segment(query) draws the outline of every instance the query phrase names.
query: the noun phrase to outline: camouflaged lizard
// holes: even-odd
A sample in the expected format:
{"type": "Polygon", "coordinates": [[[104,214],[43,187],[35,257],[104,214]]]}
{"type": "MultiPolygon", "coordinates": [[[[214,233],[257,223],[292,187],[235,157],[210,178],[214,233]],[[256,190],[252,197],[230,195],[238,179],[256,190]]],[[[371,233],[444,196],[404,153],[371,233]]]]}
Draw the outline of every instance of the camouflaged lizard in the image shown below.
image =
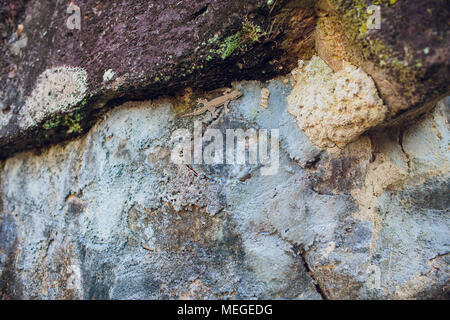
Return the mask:
{"type": "Polygon", "coordinates": [[[242,92],[238,91],[239,90],[226,89],[223,95],[209,101],[206,99],[199,98],[197,101],[199,104],[203,104],[203,107],[191,113],[183,115],[182,117],[186,117],[199,115],[204,113],[209,110],[214,118],[215,117],[217,108],[223,105],[226,114],[228,111],[228,105],[230,101],[238,99],[242,96],[242,92]]]}

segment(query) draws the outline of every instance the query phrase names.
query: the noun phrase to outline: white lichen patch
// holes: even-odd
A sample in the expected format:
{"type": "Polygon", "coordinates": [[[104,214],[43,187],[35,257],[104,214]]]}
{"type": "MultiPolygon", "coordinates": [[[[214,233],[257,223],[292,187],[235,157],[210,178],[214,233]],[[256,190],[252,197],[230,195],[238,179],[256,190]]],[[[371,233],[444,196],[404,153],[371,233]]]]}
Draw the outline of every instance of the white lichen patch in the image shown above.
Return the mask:
{"type": "Polygon", "coordinates": [[[362,70],[346,62],[342,71],[334,73],[320,57],[314,56],[300,71],[292,73],[296,84],[288,98],[288,110],[296,119],[299,126],[313,143],[322,148],[343,147],[357,138],[367,130],[378,125],[384,121],[387,110],[379,96],[373,80],[362,70]]]}
{"type": "Polygon", "coordinates": [[[103,82],[109,82],[113,78],[115,74],[113,70],[112,69],[108,69],[108,70],[104,72],[103,77],[103,82]]]}
{"type": "Polygon", "coordinates": [[[74,107],[81,103],[85,97],[87,89],[87,74],[85,70],[80,68],[66,67],[58,67],[47,70],[41,74],[36,82],[36,85],[30,96],[26,99],[24,108],[22,108],[21,113],[22,118],[21,123],[24,127],[28,127],[38,124],[47,117],[52,114],[72,111],[74,107]]]}

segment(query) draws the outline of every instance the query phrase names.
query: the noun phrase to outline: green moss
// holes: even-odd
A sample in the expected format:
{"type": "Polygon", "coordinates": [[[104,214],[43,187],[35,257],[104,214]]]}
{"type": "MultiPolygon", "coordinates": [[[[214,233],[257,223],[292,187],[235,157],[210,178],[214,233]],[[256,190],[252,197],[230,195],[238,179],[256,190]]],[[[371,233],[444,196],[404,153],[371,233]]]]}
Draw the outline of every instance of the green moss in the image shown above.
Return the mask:
{"type": "MultiPolygon", "coordinates": [[[[412,95],[417,81],[423,74],[424,70],[422,60],[405,57],[400,53],[394,52],[392,46],[385,43],[382,39],[383,35],[379,32],[369,36],[367,35],[368,29],[367,22],[370,14],[367,10],[370,4],[386,6],[392,6],[396,5],[397,1],[389,0],[376,0],[372,1],[356,0],[347,1],[339,0],[329,0],[340,14],[330,18],[335,25],[340,25],[344,35],[343,39],[347,50],[347,54],[352,63],[358,65],[363,65],[368,61],[375,63],[378,67],[386,70],[403,88],[407,88],[403,94],[408,95],[412,95]],[[404,59],[412,59],[412,61],[408,61],[404,59]]],[[[411,48],[410,52],[414,58],[415,53],[411,48]]]]}
{"type": "Polygon", "coordinates": [[[364,0],[354,0],[353,8],[352,8],[346,12],[347,27],[350,27],[355,38],[359,38],[361,34],[362,35],[366,35],[368,28],[367,22],[369,18],[369,13],[367,12],[367,8],[366,4],[364,0]]]}
{"type": "Polygon", "coordinates": [[[67,114],[61,115],[57,115],[53,118],[46,121],[43,125],[44,130],[51,130],[55,129],[56,130],[60,128],[64,128],[66,130],[66,134],[77,133],[82,133],[83,131],[81,124],[82,118],[83,118],[81,113],[77,111],[74,111],[67,114]]]}
{"type": "Polygon", "coordinates": [[[402,67],[402,65],[398,59],[396,58],[394,58],[391,62],[392,65],[396,67],[402,67]]]}
{"type": "Polygon", "coordinates": [[[208,40],[209,45],[210,44],[212,44],[216,43],[219,37],[217,33],[213,36],[213,37],[208,40]]]}
{"type": "Polygon", "coordinates": [[[396,0],[373,0],[372,3],[374,5],[385,5],[387,8],[387,6],[391,6],[396,5],[394,4],[398,1],[396,0]]]}
{"type": "MultiPolygon", "coordinates": [[[[231,56],[234,53],[238,51],[243,52],[249,48],[255,43],[260,41],[260,39],[266,35],[266,32],[261,29],[263,28],[246,19],[242,23],[241,30],[230,36],[226,37],[217,49],[210,49],[209,52],[213,54],[217,54],[224,60],[231,56]]],[[[216,35],[207,42],[212,43],[217,41],[216,35]]],[[[208,56],[207,61],[213,60],[211,56],[208,56]]]]}
{"type": "Polygon", "coordinates": [[[266,36],[266,32],[262,30],[261,26],[256,25],[252,22],[245,18],[242,24],[243,40],[253,42],[251,43],[259,42],[262,37],[266,36]]]}
{"type": "Polygon", "coordinates": [[[238,49],[241,43],[242,39],[242,34],[240,31],[228,37],[227,37],[221,45],[217,53],[220,55],[223,60],[224,60],[230,56],[236,49],[238,49]]]}
{"type": "Polygon", "coordinates": [[[56,119],[52,120],[48,120],[43,124],[43,128],[46,130],[49,130],[58,127],[60,124],[60,119],[58,116],[56,119]]]}
{"type": "MultiPolygon", "coordinates": [[[[358,41],[361,36],[365,36],[368,30],[368,21],[371,13],[368,11],[370,2],[363,0],[351,0],[352,4],[345,11],[345,24],[348,30],[353,33],[354,41],[358,41]]],[[[371,3],[374,5],[382,6],[383,5],[387,7],[395,5],[397,1],[395,0],[373,0],[371,3]]],[[[343,0],[334,0],[335,7],[341,7],[343,0]]]]}
{"type": "Polygon", "coordinates": [[[80,123],[81,123],[82,117],[81,113],[77,112],[71,112],[68,114],[64,115],[64,118],[63,125],[67,127],[68,128],[67,133],[67,134],[74,133],[81,133],[83,130],[80,123]]]}

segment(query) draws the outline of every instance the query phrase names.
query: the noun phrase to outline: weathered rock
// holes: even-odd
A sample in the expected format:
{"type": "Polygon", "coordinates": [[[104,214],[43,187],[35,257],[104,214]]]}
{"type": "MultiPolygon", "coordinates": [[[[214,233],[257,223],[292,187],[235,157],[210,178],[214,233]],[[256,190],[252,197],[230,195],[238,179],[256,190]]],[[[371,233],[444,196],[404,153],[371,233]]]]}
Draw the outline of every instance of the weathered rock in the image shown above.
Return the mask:
{"type": "MultiPolygon", "coordinates": [[[[250,298],[258,297],[320,298],[309,275],[305,271],[303,263],[291,250],[292,246],[283,240],[271,237],[249,242],[246,234],[241,234],[235,218],[239,213],[228,209],[226,185],[217,178],[220,173],[230,182],[240,181],[237,176],[226,176],[234,170],[227,168],[211,173],[203,165],[190,169],[184,165],[178,166],[170,163],[170,146],[171,134],[177,127],[190,126],[190,120],[176,121],[173,102],[163,101],[130,103],[112,111],[82,139],[48,149],[40,155],[25,153],[6,161],[1,181],[6,192],[2,212],[5,216],[1,240],[5,245],[2,249],[1,269],[3,279],[1,291],[3,298],[19,297],[30,298],[250,298]],[[20,203],[36,204],[34,214],[25,206],[13,204],[16,197],[23,197],[20,203]],[[37,184],[45,181],[49,187],[42,190],[37,184]],[[14,291],[16,287],[28,288],[21,292],[14,291]]],[[[247,97],[259,92],[259,86],[251,85],[245,90],[247,97]]],[[[279,98],[284,88],[276,82],[277,90],[271,96],[279,98]]],[[[244,101],[242,108],[252,107],[244,101]]]]}
{"type": "Polygon", "coordinates": [[[448,46],[448,8],[436,0],[418,4],[408,1],[375,1],[382,6],[382,32],[367,29],[366,1],[319,1],[314,16],[315,1],[209,1],[190,3],[170,0],[163,3],[136,1],[110,2],[79,1],[81,30],[76,29],[78,6],[51,2],[29,0],[0,5],[1,66],[0,77],[0,267],[0,298],[5,299],[97,299],[276,298],[299,299],[448,299],[450,230],[449,209],[449,99],[434,102],[448,91],[448,60],[444,53],[448,46]],[[223,94],[221,86],[230,84],[243,95],[213,115],[209,111],[194,117],[179,117],[193,109],[197,98],[213,99],[223,94]],[[306,62],[287,77],[274,77],[292,70],[300,57],[306,62]],[[203,148],[188,149],[187,141],[197,145],[203,140],[203,148]],[[394,20],[407,12],[414,21],[394,20]],[[318,57],[313,57],[314,34],[318,57]],[[427,16],[422,26],[416,19],[427,16]],[[234,156],[243,163],[229,160],[234,156]]]}
{"type": "Polygon", "coordinates": [[[384,105],[371,78],[360,69],[348,64],[341,70],[335,73],[319,57],[315,57],[303,67],[293,71],[296,84],[288,99],[289,103],[288,111],[296,118],[299,126],[314,144],[322,148],[335,146],[342,147],[358,138],[362,133],[382,123],[386,117],[387,109],[384,105]]]}
{"type": "MultiPolygon", "coordinates": [[[[93,4],[81,0],[67,8],[60,3],[16,0],[0,7],[2,40],[4,45],[1,49],[1,95],[0,157],[4,158],[14,152],[72,138],[88,129],[103,111],[127,100],[151,98],[187,87],[213,89],[237,79],[268,79],[279,73],[287,72],[294,67],[298,58],[308,58],[312,55],[314,42],[312,34],[316,21],[313,8],[317,1],[297,0],[269,2],[261,0],[247,1],[244,6],[240,1],[203,1],[192,3],[169,1],[159,4],[132,1],[119,4],[99,1],[93,4]],[[62,103],[44,119],[30,127],[22,125],[30,122],[29,113],[40,113],[41,104],[30,103],[38,97],[32,95],[44,75],[61,67],[78,68],[87,75],[87,89],[83,100],[74,106],[62,103]],[[75,25],[80,12],[80,31],[75,25]]],[[[316,51],[337,72],[342,66],[342,61],[346,60],[366,71],[374,80],[389,111],[387,118],[392,125],[408,121],[433,107],[437,100],[449,92],[449,64],[445,53],[449,50],[447,21],[449,17],[448,7],[438,0],[418,4],[412,1],[375,1],[381,9],[381,29],[370,28],[369,1],[353,1],[319,0],[316,8],[318,19],[315,41],[316,51]]],[[[48,94],[60,94],[57,88],[48,94]]]]}
{"type": "Polygon", "coordinates": [[[208,1],[182,2],[175,0],[161,2],[135,1],[109,2],[80,0],[73,4],[50,1],[13,1],[14,13],[7,5],[5,20],[1,27],[6,33],[0,53],[0,107],[0,157],[5,157],[17,151],[75,137],[90,127],[102,111],[131,99],[145,99],[171,93],[188,86],[197,89],[212,89],[223,86],[233,80],[270,78],[277,74],[289,71],[296,62],[297,56],[311,57],[313,41],[311,36],[315,23],[312,1],[283,1],[270,5],[265,0],[239,1],[208,1]],[[64,82],[50,88],[55,82],[51,75],[56,72],[66,77],[64,82]],[[35,113],[41,115],[39,119],[34,118],[35,113]],[[80,20],[79,30],[77,24],[78,16],[80,20]]]}
{"type": "Polygon", "coordinates": [[[319,162],[313,177],[314,189],[321,193],[339,194],[343,192],[351,195],[359,207],[350,216],[363,226],[355,225],[350,218],[336,234],[334,242],[325,259],[315,252],[307,252],[307,261],[313,271],[324,285],[323,290],[332,298],[399,298],[403,299],[418,298],[448,298],[449,269],[448,258],[449,205],[447,196],[449,185],[449,159],[447,150],[449,139],[449,98],[433,111],[405,130],[382,131],[361,137],[356,146],[349,145],[341,156],[330,155],[319,162]],[[347,164],[343,168],[337,158],[341,158],[347,164]],[[353,180],[351,184],[347,183],[349,178],[353,180]],[[348,176],[348,171],[353,172],[352,176],[348,176]],[[349,244],[354,247],[348,251],[349,244]]]}
{"type": "Polygon", "coordinates": [[[316,48],[321,57],[336,71],[342,69],[342,61],[348,61],[366,71],[374,80],[386,105],[389,109],[389,119],[396,123],[393,119],[401,115],[402,121],[409,117],[414,117],[433,107],[438,99],[448,94],[450,90],[449,86],[450,62],[446,53],[450,47],[450,37],[448,23],[450,16],[449,6],[440,0],[423,1],[405,0],[384,0],[380,1],[362,0],[319,0],[318,5],[318,26],[316,34],[316,48]],[[379,19],[375,18],[379,12],[379,19]]]}
{"type": "Polygon", "coordinates": [[[281,79],[267,83],[250,82],[236,83],[234,87],[243,92],[243,98],[230,103],[230,112],[215,119],[208,113],[199,116],[205,127],[215,128],[225,133],[227,128],[279,128],[281,150],[277,175],[261,175],[261,167],[252,165],[174,165],[170,160],[172,133],[179,128],[192,128],[192,120],[177,118],[176,111],[186,100],[164,99],[147,102],[128,103],[111,111],[81,139],[44,149],[41,153],[25,152],[3,161],[1,174],[0,291],[3,298],[153,298],[292,298],[309,299],[332,298],[436,298],[445,296],[449,279],[448,259],[450,226],[448,216],[448,103],[443,103],[432,113],[401,132],[394,130],[364,135],[337,154],[318,150],[297,127],[294,118],[287,113],[287,98],[293,89],[281,79]],[[267,110],[259,108],[261,87],[269,88],[270,92],[267,110]]]}

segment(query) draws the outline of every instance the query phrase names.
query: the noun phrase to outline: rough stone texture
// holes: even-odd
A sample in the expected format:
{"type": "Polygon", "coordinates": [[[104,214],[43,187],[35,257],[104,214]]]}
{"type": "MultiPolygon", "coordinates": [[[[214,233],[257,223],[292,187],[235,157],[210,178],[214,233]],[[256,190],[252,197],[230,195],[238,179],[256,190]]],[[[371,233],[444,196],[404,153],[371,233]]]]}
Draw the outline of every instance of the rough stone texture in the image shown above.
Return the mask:
{"type": "Polygon", "coordinates": [[[447,298],[449,278],[448,261],[450,225],[448,217],[449,142],[448,103],[444,101],[431,113],[401,131],[397,129],[366,134],[337,153],[317,149],[297,127],[294,119],[287,111],[287,98],[293,89],[284,78],[266,83],[252,82],[235,83],[235,87],[243,92],[242,98],[230,104],[230,112],[213,119],[209,113],[196,117],[206,126],[224,131],[228,128],[279,128],[281,149],[279,171],[274,175],[261,175],[261,168],[253,165],[175,165],[170,162],[171,133],[180,128],[192,128],[192,119],[177,117],[176,109],[186,100],[162,99],[145,102],[130,102],[111,111],[83,137],[74,141],[53,146],[38,153],[24,152],[3,161],[1,174],[0,291],[2,298],[115,298],[119,299],[168,298],[297,298],[301,299],[384,298],[447,298]],[[268,109],[260,109],[259,103],[262,86],[270,90],[268,109]]]}
{"type": "MultiPolygon", "coordinates": [[[[197,176],[185,165],[179,167],[169,162],[170,135],[175,128],[191,125],[189,120],[177,122],[171,101],[155,101],[128,104],[112,111],[81,140],[50,148],[38,156],[26,152],[5,163],[2,179],[5,192],[3,212],[5,216],[2,234],[2,297],[49,298],[254,298],[285,297],[320,298],[301,260],[292,249],[292,245],[274,236],[251,241],[240,231],[239,212],[227,209],[230,191],[225,191],[226,184],[238,181],[235,175],[225,183],[217,176],[233,170],[224,167],[220,172],[197,176]],[[37,185],[45,181],[50,187],[43,190],[37,185]],[[36,205],[32,213],[24,203],[36,205]],[[12,272],[17,282],[4,271],[12,272]],[[7,267],[8,261],[14,261],[11,269],[7,267]],[[14,288],[28,288],[20,292],[14,288]],[[20,204],[14,201],[21,196],[20,204]]],[[[195,167],[198,173],[208,170],[195,167]]],[[[254,89],[246,95],[256,94],[254,89]]]]}
{"type": "MultiPolygon", "coordinates": [[[[3,44],[0,49],[0,157],[4,158],[13,152],[72,138],[91,126],[100,112],[128,100],[152,98],[164,94],[175,94],[177,90],[190,86],[198,90],[204,88],[214,89],[237,79],[266,79],[290,70],[295,63],[298,56],[311,56],[313,41],[311,34],[315,25],[313,1],[279,1],[271,6],[264,0],[240,1],[236,0],[166,1],[74,1],[81,11],[81,30],[69,29],[66,22],[74,15],[73,10],[67,12],[70,1],[33,1],[13,1],[8,5],[0,4],[3,14],[0,22],[3,44]],[[82,99],[73,106],[70,101],[53,97],[67,94],[68,88],[55,88],[49,93],[54,99],[54,108],[41,120],[28,127],[30,113],[41,113],[44,106],[40,103],[42,79],[60,68],[77,69],[86,76],[86,91],[82,99]]],[[[80,82],[79,76],[67,74],[69,83],[80,82]]]]}
{"type": "Polygon", "coordinates": [[[449,280],[448,254],[449,238],[448,204],[449,163],[448,148],[449,138],[449,98],[446,102],[442,101],[434,111],[406,129],[374,133],[352,144],[343,154],[344,167],[340,162],[333,176],[327,174],[336,161],[334,156],[317,165],[317,171],[313,180],[317,182],[314,188],[322,193],[350,193],[360,207],[351,215],[365,225],[366,230],[349,225],[337,239],[345,247],[334,251],[336,256],[330,254],[328,260],[315,262],[314,254],[311,254],[311,266],[323,280],[331,298],[349,297],[356,298],[364,297],[369,298],[448,298],[449,280]],[[345,246],[350,241],[359,248],[351,256],[345,246]],[[348,230],[356,232],[360,238],[349,238],[346,234],[348,230]],[[346,282],[350,280],[353,285],[349,287],[346,282]]]}
{"type": "Polygon", "coordinates": [[[153,98],[163,94],[174,94],[185,87],[213,89],[239,79],[269,79],[278,74],[288,73],[295,65],[298,58],[310,58],[314,50],[336,71],[341,70],[343,61],[348,61],[361,68],[372,77],[388,110],[387,119],[390,125],[408,122],[432,108],[438,100],[449,93],[449,63],[446,53],[449,49],[448,6],[441,0],[421,2],[410,0],[322,0],[234,1],[124,1],[120,2],[80,0],[76,2],[81,11],[81,30],[67,28],[69,2],[27,0],[14,0],[0,6],[0,28],[3,45],[0,49],[0,124],[0,157],[4,158],[15,152],[73,138],[89,129],[104,111],[128,100],[153,98]],[[81,69],[86,73],[88,84],[85,98],[75,106],[69,106],[62,100],[57,109],[40,122],[24,127],[23,123],[29,123],[25,109],[40,113],[41,104],[24,104],[37,99],[33,96],[40,79],[50,71],[60,67],[81,69]],[[381,6],[381,29],[368,29],[369,15],[367,9],[371,3],[381,6]]]}
{"type": "MultiPolygon", "coordinates": [[[[83,69],[73,68],[63,68],[65,67],[48,70],[38,79],[36,87],[19,112],[21,120],[20,126],[24,128],[28,128],[36,125],[55,113],[72,111],[85,97],[87,89],[87,78],[86,73],[83,69]]],[[[1,121],[9,120],[5,116],[1,121]]]]}
{"type": "Polygon", "coordinates": [[[360,69],[349,64],[345,65],[343,69],[335,73],[326,64],[321,58],[315,56],[306,66],[294,70],[293,72],[296,83],[294,89],[288,99],[289,103],[288,111],[296,118],[299,126],[313,143],[322,148],[335,146],[342,147],[355,140],[363,133],[369,129],[375,127],[384,121],[387,110],[379,96],[372,79],[360,69]]]}
{"type": "Polygon", "coordinates": [[[336,71],[342,68],[342,61],[346,60],[362,68],[374,79],[381,96],[390,112],[389,119],[400,116],[410,118],[403,113],[410,113],[411,118],[433,107],[437,100],[450,92],[449,83],[450,65],[447,53],[450,47],[450,31],[448,27],[450,16],[449,6],[445,1],[437,0],[424,1],[406,0],[318,0],[317,12],[319,17],[316,38],[316,49],[323,59],[336,71]],[[380,9],[381,21],[380,29],[370,28],[368,22],[372,21],[369,11],[369,5],[377,5],[380,9]]]}
{"type": "MultiPolygon", "coordinates": [[[[66,29],[68,1],[16,1],[0,5],[0,108],[0,299],[190,299],[259,299],[450,299],[449,136],[450,97],[436,102],[448,92],[448,7],[441,2],[382,1],[382,31],[367,30],[367,1],[328,0],[253,1],[76,1],[82,10],[81,31],[66,29]],[[270,137],[279,136],[279,145],[269,147],[277,153],[272,173],[264,163],[240,164],[173,163],[184,154],[174,153],[181,130],[194,128],[206,138],[210,128],[225,135],[228,129],[256,130],[277,129],[270,137]],[[209,112],[193,117],[180,117],[194,109],[197,98],[213,99],[222,94],[225,85],[243,92],[242,98],[230,102],[228,114],[219,108],[217,118],[209,112]],[[299,58],[306,61],[290,75],[299,58]]],[[[260,135],[244,144],[251,148],[263,141],[260,135]]]]}

